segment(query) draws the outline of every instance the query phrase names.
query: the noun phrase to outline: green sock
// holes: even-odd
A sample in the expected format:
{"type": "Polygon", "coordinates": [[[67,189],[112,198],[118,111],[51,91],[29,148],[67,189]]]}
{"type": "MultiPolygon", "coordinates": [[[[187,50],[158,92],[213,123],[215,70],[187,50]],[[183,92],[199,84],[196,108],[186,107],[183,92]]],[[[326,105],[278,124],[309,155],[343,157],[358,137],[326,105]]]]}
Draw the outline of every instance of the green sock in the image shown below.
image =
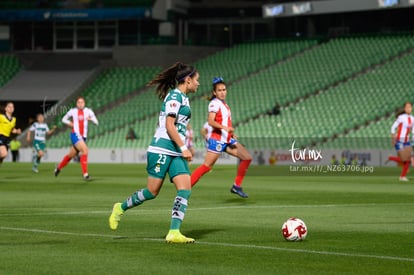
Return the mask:
{"type": "Polygon", "coordinates": [[[32,159],[33,167],[37,167],[37,156],[35,153],[32,157],[32,159]]]}
{"type": "Polygon", "coordinates": [[[36,156],[33,162],[33,167],[37,168],[40,162],[40,158],[36,156]]]}
{"type": "Polygon", "coordinates": [[[172,210],[171,222],[170,226],[170,230],[176,230],[180,229],[182,223],[187,209],[188,204],[188,200],[191,194],[191,190],[178,190],[177,193],[172,210]]]}
{"type": "Polygon", "coordinates": [[[154,199],[156,197],[146,188],[139,190],[132,194],[127,200],[122,203],[121,207],[124,211],[128,209],[132,208],[141,204],[145,201],[148,200],[154,199]]]}

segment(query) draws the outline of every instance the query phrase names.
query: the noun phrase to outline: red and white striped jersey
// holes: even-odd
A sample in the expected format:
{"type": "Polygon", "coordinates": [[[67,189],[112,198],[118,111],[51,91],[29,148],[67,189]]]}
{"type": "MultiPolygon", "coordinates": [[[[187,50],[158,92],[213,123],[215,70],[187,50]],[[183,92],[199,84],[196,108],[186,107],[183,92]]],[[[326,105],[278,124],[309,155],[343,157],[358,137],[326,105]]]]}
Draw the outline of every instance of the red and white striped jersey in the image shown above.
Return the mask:
{"type": "Polygon", "coordinates": [[[85,138],[87,137],[88,123],[89,119],[90,120],[97,125],[98,125],[98,121],[93,111],[86,107],[82,109],[74,108],[70,109],[62,119],[62,123],[69,124],[70,122],[70,118],[72,118],[73,127],[72,128],[72,132],[73,132],[85,138]]]}
{"type": "Polygon", "coordinates": [[[187,128],[186,133],[185,144],[188,148],[192,148],[193,146],[193,130],[187,128]]]}
{"type": "Polygon", "coordinates": [[[396,141],[405,142],[409,142],[410,134],[413,130],[414,117],[412,115],[404,113],[404,114],[399,115],[398,117],[393,124],[391,128],[391,132],[392,134],[396,134],[396,141]]]}
{"type": "Polygon", "coordinates": [[[205,122],[203,126],[203,127],[206,131],[206,134],[205,139],[208,140],[211,136],[211,135],[213,128],[207,123],[209,122],[205,122]]]}
{"type": "MultiPolygon", "coordinates": [[[[224,126],[231,127],[232,127],[231,112],[230,107],[223,101],[216,98],[214,98],[214,99],[210,101],[208,108],[208,113],[212,112],[216,113],[215,120],[215,121],[224,126]]],[[[232,135],[223,129],[213,128],[212,132],[211,133],[211,138],[226,143],[230,142],[231,136],[232,135]]]]}

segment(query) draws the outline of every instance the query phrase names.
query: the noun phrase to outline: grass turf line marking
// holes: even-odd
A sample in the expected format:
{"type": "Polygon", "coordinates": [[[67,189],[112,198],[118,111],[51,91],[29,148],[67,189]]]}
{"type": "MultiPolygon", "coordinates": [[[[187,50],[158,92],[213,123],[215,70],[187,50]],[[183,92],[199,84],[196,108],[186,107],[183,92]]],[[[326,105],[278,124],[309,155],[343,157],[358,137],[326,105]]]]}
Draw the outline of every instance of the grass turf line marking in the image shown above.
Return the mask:
{"type": "MultiPolygon", "coordinates": [[[[252,249],[269,250],[279,251],[300,253],[315,254],[333,256],[340,256],[362,258],[367,258],[385,260],[390,260],[404,262],[414,262],[414,258],[407,258],[392,256],[371,255],[365,254],[358,254],[339,252],[319,251],[313,250],[297,249],[285,248],[270,246],[260,246],[256,245],[240,244],[204,242],[196,241],[195,245],[196,244],[212,246],[231,247],[252,249]]],[[[128,238],[125,236],[104,234],[82,233],[75,233],[69,232],[55,231],[36,229],[22,228],[4,227],[0,227],[0,230],[27,232],[47,234],[58,235],[66,235],[82,237],[91,237],[114,238],[128,238]]],[[[140,238],[144,241],[161,242],[165,242],[165,239],[151,238],[140,238]]]]}
{"type": "Polygon", "coordinates": [[[399,261],[414,262],[414,258],[407,258],[391,256],[372,255],[364,254],[356,254],[340,252],[319,251],[313,250],[297,249],[283,248],[277,247],[261,246],[253,245],[235,244],[223,243],[201,242],[196,242],[203,245],[232,247],[243,248],[251,248],[258,249],[275,250],[289,252],[296,252],[301,253],[316,254],[332,256],[344,256],[349,257],[370,258],[386,260],[394,260],[399,261]]]}
{"type": "MultiPolygon", "coordinates": [[[[271,250],[289,252],[305,253],[310,254],[315,254],[333,256],[342,256],[351,257],[368,258],[386,260],[402,261],[407,262],[414,262],[414,258],[407,258],[392,256],[371,255],[365,254],[356,254],[340,252],[319,251],[313,250],[295,249],[276,247],[241,244],[219,243],[196,241],[195,244],[207,245],[212,246],[232,247],[243,248],[249,248],[267,250],[271,250]]],[[[145,240],[162,242],[166,240],[161,239],[143,238],[145,240]]]]}
{"type": "MultiPolygon", "coordinates": [[[[276,205],[248,206],[250,205],[242,206],[231,206],[209,207],[192,208],[188,208],[187,211],[199,211],[222,210],[245,209],[255,209],[278,208],[322,208],[345,207],[366,207],[389,206],[414,206],[414,203],[366,203],[364,204],[333,204],[311,205],[276,205]]],[[[80,215],[103,214],[110,214],[112,210],[104,211],[96,210],[98,211],[78,211],[56,212],[50,212],[49,209],[47,213],[0,213],[0,217],[5,216],[37,216],[60,215],[80,215]]],[[[131,214],[152,214],[155,212],[164,212],[167,210],[164,208],[160,208],[158,209],[141,209],[138,211],[131,211],[130,215],[131,214]]],[[[32,207],[29,211],[33,211],[32,207]]]]}
{"type": "Polygon", "coordinates": [[[22,228],[4,227],[0,227],[0,230],[16,231],[25,232],[39,233],[55,235],[66,235],[73,236],[90,237],[94,237],[115,238],[122,238],[125,236],[114,235],[104,234],[84,233],[77,233],[67,232],[55,231],[36,229],[22,228]]]}

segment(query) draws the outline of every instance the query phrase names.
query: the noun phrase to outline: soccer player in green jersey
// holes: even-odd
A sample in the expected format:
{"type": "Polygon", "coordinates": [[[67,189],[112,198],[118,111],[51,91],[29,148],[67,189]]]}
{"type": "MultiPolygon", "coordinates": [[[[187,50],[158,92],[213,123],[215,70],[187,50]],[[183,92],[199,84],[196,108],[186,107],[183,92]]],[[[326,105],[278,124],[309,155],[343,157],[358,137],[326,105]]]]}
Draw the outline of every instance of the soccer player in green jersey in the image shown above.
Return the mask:
{"type": "Polygon", "coordinates": [[[34,150],[32,162],[33,163],[32,170],[33,172],[38,173],[38,166],[42,157],[44,156],[46,145],[46,139],[47,135],[52,135],[55,130],[57,126],[53,126],[50,130],[48,126],[44,121],[44,116],[40,112],[36,117],[36,122],[33,123],[27,132],[26,138],[28,143],[31,144],[31,133],[34,132],[33,139],[33,148],[34,150]]]}
{"type": "Polygon", "coordinates": [[[150,86],[156,85],[156,92],[159,98],[163,101],[155,134],[147,150],[147,187],[140,189],[135,192],[122,203],[115,203],[111,214],[109,218],[109,225],[112,230],[116,230],[121,217],[125,211],[139,205],[148,200],[154,199],[158,194],[163,184],[166,175],[168,174],[171,182],[176,186],[177,193],[173,203],[170,228],[166,238],[167,243],[191,243],[195,240],[181,234],[180,229],[187,208],[191,190],[190,171],[187,163],[192,160],[192,155],[185,144],[185,135],[191,115],[188,94],[195,93],[199,85],[199,74],[196,69],[192,66],[177,62],[159,74],[147,84],[150,86]]]}

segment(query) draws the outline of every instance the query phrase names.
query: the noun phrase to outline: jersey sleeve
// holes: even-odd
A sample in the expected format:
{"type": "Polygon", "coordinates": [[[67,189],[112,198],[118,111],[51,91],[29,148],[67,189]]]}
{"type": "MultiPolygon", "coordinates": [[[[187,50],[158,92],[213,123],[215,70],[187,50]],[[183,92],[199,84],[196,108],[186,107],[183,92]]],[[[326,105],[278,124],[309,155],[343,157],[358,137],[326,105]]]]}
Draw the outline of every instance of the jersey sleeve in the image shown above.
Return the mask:
{"type": "Polygon", "coordinates": [[[72,121],[68,120],[73,116],[73,109],[72,109],[68,111],[62,119],[62,121],[64,124],[68,124],[72,121]]]}
{"type": "Polygon", "coordinates": [[[182,103],[182,99],[178,95],[174,94],[165,102],[165,112],[167,116],[169,116],[178,117],[178,113],[180,109],[182,103]]]}
{"type": "Polygon", "coordinates": [[[402,118],[401,120],[401,116],[398,116],[398,117],[395,121],[391,127],[391,134],[395,134],[396,130],[398,126],[401,122],[402,118]]]}
{"type": "Polygon", "coordinates": [[[35,131],[36,129],[36,123],[34,123],[30,126],[29,131],[35,131]]]}
{"type": "Polygon", "coordinates": [[[217,104],[214,100],[210,102],[208,106],[208,110],[209,114],[211,112],[217,113],[218,112],[220,108],[219,104],[217,104]]]}
{"type": "MultiPolygon", "coordinates": [[[[412,136],[413,142],[414,140],[414,127],[411,127],[412,136]]],[[[414,123],[414,116],[411,115],[411,121],[413,121],[414,123]]]]}
{"type": "Polygon", "coordinates": [[[11,125],[12,125],[11,131],[12,130],[16,127],[16,117],[13,117],[11,125]]]}
{"type": "Polygon", "coordinates": [[[98,125],[99,123],[97,119],[95,114],[94,113],[91,109],[88,109],[89,117],[89,118],[94,124],[98,125]]]}

